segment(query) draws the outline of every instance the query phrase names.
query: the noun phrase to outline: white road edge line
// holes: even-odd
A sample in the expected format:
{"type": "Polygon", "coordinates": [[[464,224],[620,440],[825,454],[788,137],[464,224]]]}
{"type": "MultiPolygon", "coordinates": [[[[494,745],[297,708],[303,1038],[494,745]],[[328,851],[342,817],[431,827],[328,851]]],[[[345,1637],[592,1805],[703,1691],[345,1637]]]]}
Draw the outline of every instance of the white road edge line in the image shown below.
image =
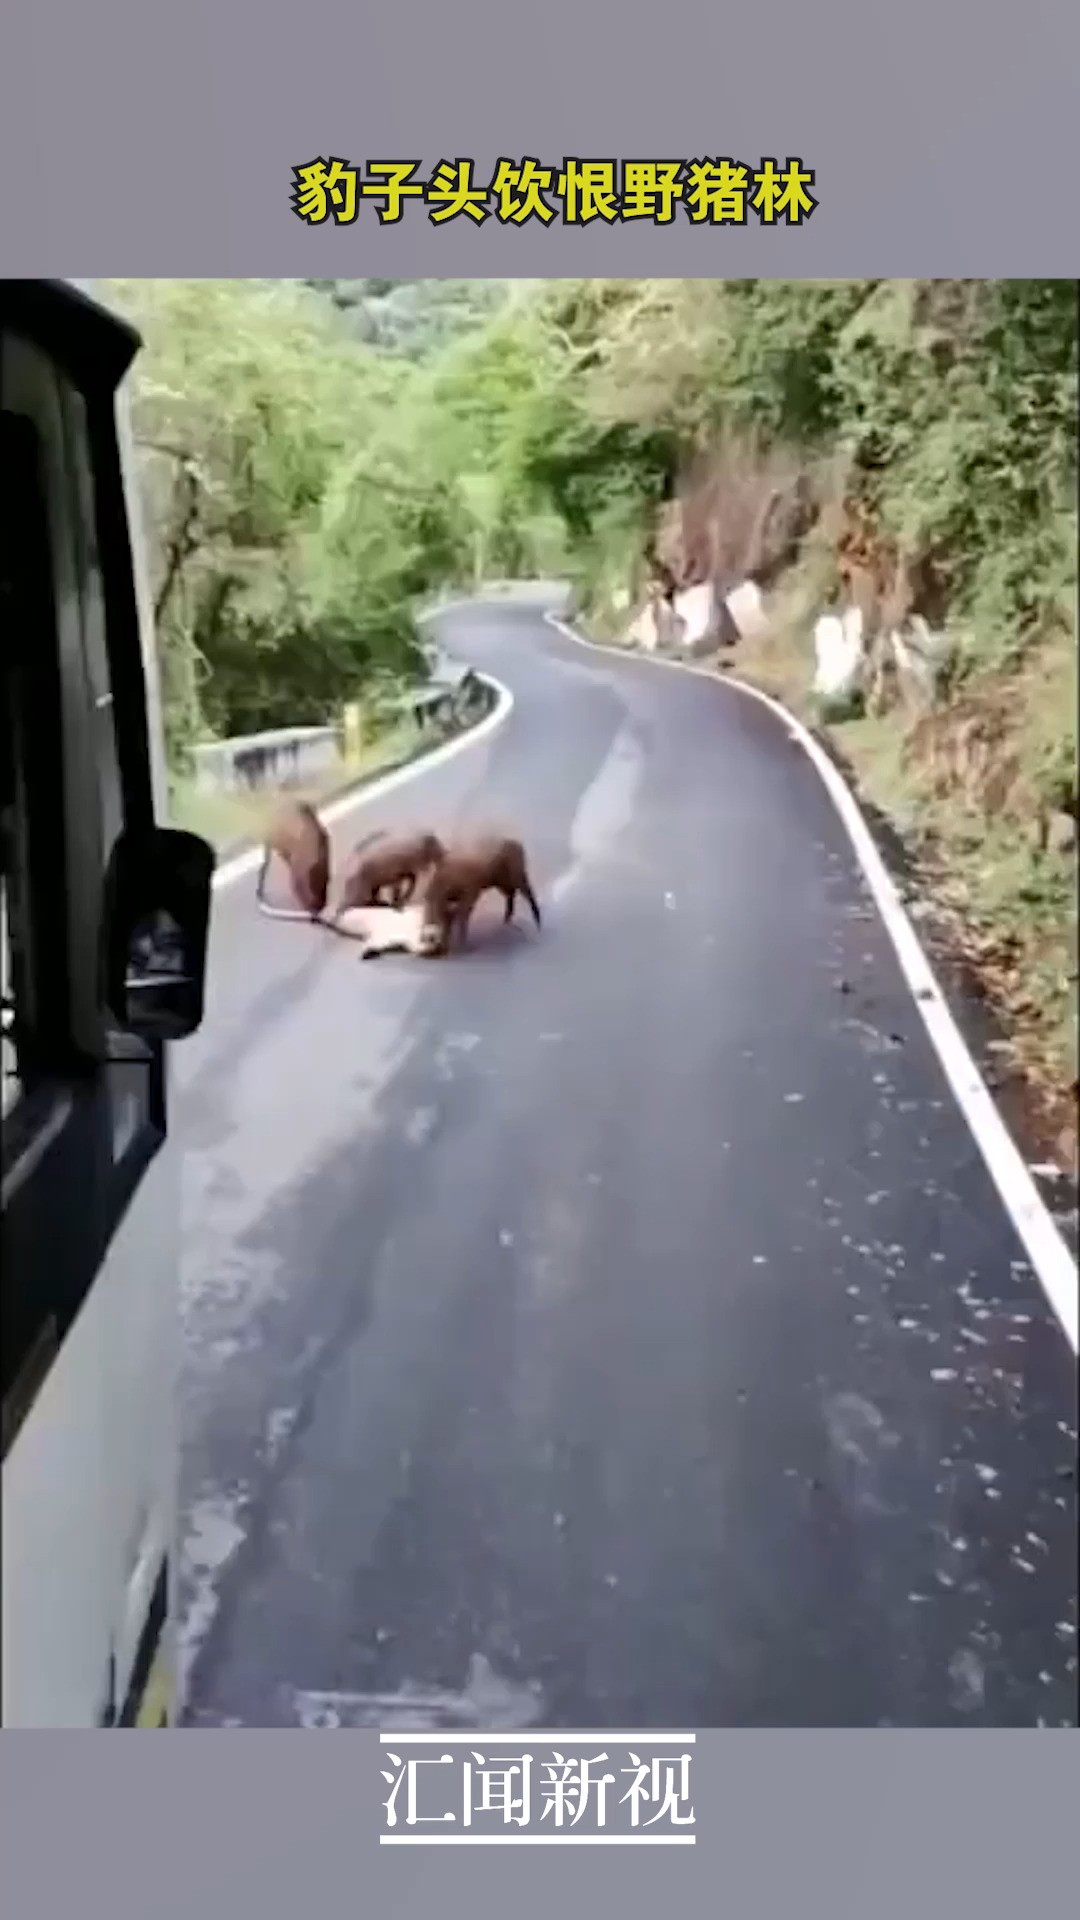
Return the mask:
{"type": "Polygon", "coordinates": [[[813,763],[843,823],[888,932],[904,976],[951,1089],[1046,1296],[1074,1352],[1080,1347],[1078,1268],[1041,1197],[959,1029],[853,793],[843,775],[807,729],[779,701],[739,679],[688,663],[628,651],[624,653],[583,637],[555,614],[545,613],[546,622],[576,644],[604,655],[609,660],[628,659],[640,664],[692,674],[755,699],[772,711],[813,763]]]}
{"type": "MultiPolygon", "coordinates": [[[[489,737],[508,717],[514,705],[514,698],[509,688],[486,672],[476,676],[496,691],[496,705],[483,719],[463,733],[433,748],[425,754],[318,809],[321,818],[328,827],[414,779],[433,770],[489,737]]],[[[263,857],[262,847],[255,847],[233,857],[215,871],[212,884],[214,893],[227,889],[244,877],[257,872],[263,857]]]]}

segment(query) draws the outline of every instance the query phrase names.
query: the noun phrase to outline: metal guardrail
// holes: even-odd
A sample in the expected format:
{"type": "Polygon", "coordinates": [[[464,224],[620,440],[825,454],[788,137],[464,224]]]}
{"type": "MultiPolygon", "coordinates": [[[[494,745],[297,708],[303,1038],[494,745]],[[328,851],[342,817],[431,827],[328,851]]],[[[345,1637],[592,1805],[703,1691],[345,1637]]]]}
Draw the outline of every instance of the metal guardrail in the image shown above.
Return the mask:
{"type": "MultiPolygon", "coordinates": [[[[193,751],[197,787],[203,791],[248,791],[266,787],[289,789],[333,770],[346,759],[346,738],[350,732],[348,709],[341,725],[301,726],[279,728],[196,745],[193,751]]],[[[489,698],[487,684],[467,665],[437,651],[430,660],[432,671],[428,683],[405,690],[393,704],[399,715],[411,715],[420,727],[466,717],[489,698]]]]}

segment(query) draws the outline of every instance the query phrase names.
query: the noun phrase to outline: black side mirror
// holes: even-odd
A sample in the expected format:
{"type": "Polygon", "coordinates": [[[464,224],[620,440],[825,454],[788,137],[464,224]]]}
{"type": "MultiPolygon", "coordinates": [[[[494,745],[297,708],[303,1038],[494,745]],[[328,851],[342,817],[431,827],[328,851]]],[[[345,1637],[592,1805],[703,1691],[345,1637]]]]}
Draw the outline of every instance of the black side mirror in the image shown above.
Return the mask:
{"type": "Polygon", "coordinates": [[[174,829],[153,828],[121,833],[114,844],[106,873],[103,928],[104,999],[119,1028],[144,1039],[170,1041],[186,1037],[198,1029],[203,1017],[207,944],[215,854],[201,837],[174,829]]]}

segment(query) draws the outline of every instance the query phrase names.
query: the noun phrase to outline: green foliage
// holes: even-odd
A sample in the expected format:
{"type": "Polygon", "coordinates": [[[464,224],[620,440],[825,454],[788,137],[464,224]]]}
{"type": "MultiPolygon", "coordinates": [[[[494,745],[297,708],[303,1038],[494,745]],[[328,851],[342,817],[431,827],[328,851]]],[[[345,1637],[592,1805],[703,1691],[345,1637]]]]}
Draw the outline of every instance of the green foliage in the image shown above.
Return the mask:
{"type": "Polygon", "coordinates": [[[1065,281],[909,281],[668,281],[564,283],[542,295],[535,317],[549,337],[547,383],[533,383],[517,417],[517,467],[526,490],[555,506],[566,526],[575,569],[594,570],[615,521],[629,538],[670,489],[673,474],[735,433],[793,451],[809,463],[838,453],[853,462],[853,482],[884,537],[902,551],[929,553],[940,566],[953,619],[969,634],[964,669],[1016,657],[1049,630],[1075,632],[1077,335],[1076,288],[1065,281]]]}
{"type": "Polygon", "coordinates": [[[328,298],[342,316],[351,335],[366,344],[416,358],[426,358],[462,335],[478,328],[506,302],[512,282],[410,279],[392,280],[368,277],[357,279],[318,279],[305,283],[328,298]]]}
{"type": "Polygon", "coordinates": [[[208,728],[223,733],[320,720],[380,670],[406,674],[417,665],[412,603],[453,571],[468,533],[456,495],[398,430],[416,375],[408,362],[358,346],[327,299],[293,282],[115,282],[112,296],[140,325],[146,343],[136,386],[135,425],[150,505],[153,579],[172,759],[181,762],[191,737],[208,728]]]}
{"type": "Polygon", "coordinates": [[[137,385],[136,429],[146,473],[170,741],[175,760],[194,733],[321,718],[352,693],[415,669],[415,603],[440,588],[497,577],[568,574],[588,603],[634,587],[662,505],[694,462],[736,438],[808,464],[840,454],[884,538],[935,555],[950,591],[950,616],[968,636],[964,669],[1019,657],[1051,633],[1075,631],[1077,334],[1075,290],[1068,282],[589,280],[527,283],[364,279],[299,282],[121,282],[113,290],[147,339],[137,385]]]}
{"type": "Polygon", "coordinates": [[[950,584],[952,613],[969,627],[974,645],[969,665],[1017,656],[1048,627],[1072,624],[1075,617],[1077,334],[1075,288],[1063,281],[941,282],[886,283],[839,341],[831,370],[837,419],[853,445],[867,495],[878,510],[883,528],[905,548],[921,547],[938,555],[950,584]],[[889,307],[880,295],[891,296],[891,325],[879,324],[889,307]]]}
{"type": "Polygon", "coordinates": [[[862,718],[865,713],[865,695],[861,689],[856,689],[843,696],[815,695],[812,702],[813,716],[819,725],[827,727],[841,725],[862,718]]]}

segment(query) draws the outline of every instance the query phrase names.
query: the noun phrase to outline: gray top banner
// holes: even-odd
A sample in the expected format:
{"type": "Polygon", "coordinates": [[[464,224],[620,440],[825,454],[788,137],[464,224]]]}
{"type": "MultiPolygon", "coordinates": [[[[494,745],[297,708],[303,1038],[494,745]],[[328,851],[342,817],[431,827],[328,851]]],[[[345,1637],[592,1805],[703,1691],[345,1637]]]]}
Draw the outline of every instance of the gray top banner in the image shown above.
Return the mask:
{"type": "Polygon", "coordinates": [[[85,10],[42,0],[5,22],[0,124],[6,162],[0,181],[3,272],[201,276],[380,273],[478,275],[1041,275],[1076,272],[1076,13],[1056,0],[1022,11],[965,0],[914,0],[894,13],[839,0],[738,11],[681,0],[658,11],[635,0],[611,8],[558,0],[535,14],[478,0],[449,11],[365,11],[331,0],[312,15],[273,0],[166,10],[107,0],[85,10]],[[291,209],[292,168],[323,158],[420,162],[422,174],[466,158],[489,180],[500,158],[531,158],[558,171],[568,159],[714,159],[727,156],[757,168],[765,157],[812,170],[817,207],[805,225],[654,226],[651,220],[517,226],[455,218],[435,226],[417,205],[381,231],[369,206],[354,226],[306,228],[291,209]]]}

